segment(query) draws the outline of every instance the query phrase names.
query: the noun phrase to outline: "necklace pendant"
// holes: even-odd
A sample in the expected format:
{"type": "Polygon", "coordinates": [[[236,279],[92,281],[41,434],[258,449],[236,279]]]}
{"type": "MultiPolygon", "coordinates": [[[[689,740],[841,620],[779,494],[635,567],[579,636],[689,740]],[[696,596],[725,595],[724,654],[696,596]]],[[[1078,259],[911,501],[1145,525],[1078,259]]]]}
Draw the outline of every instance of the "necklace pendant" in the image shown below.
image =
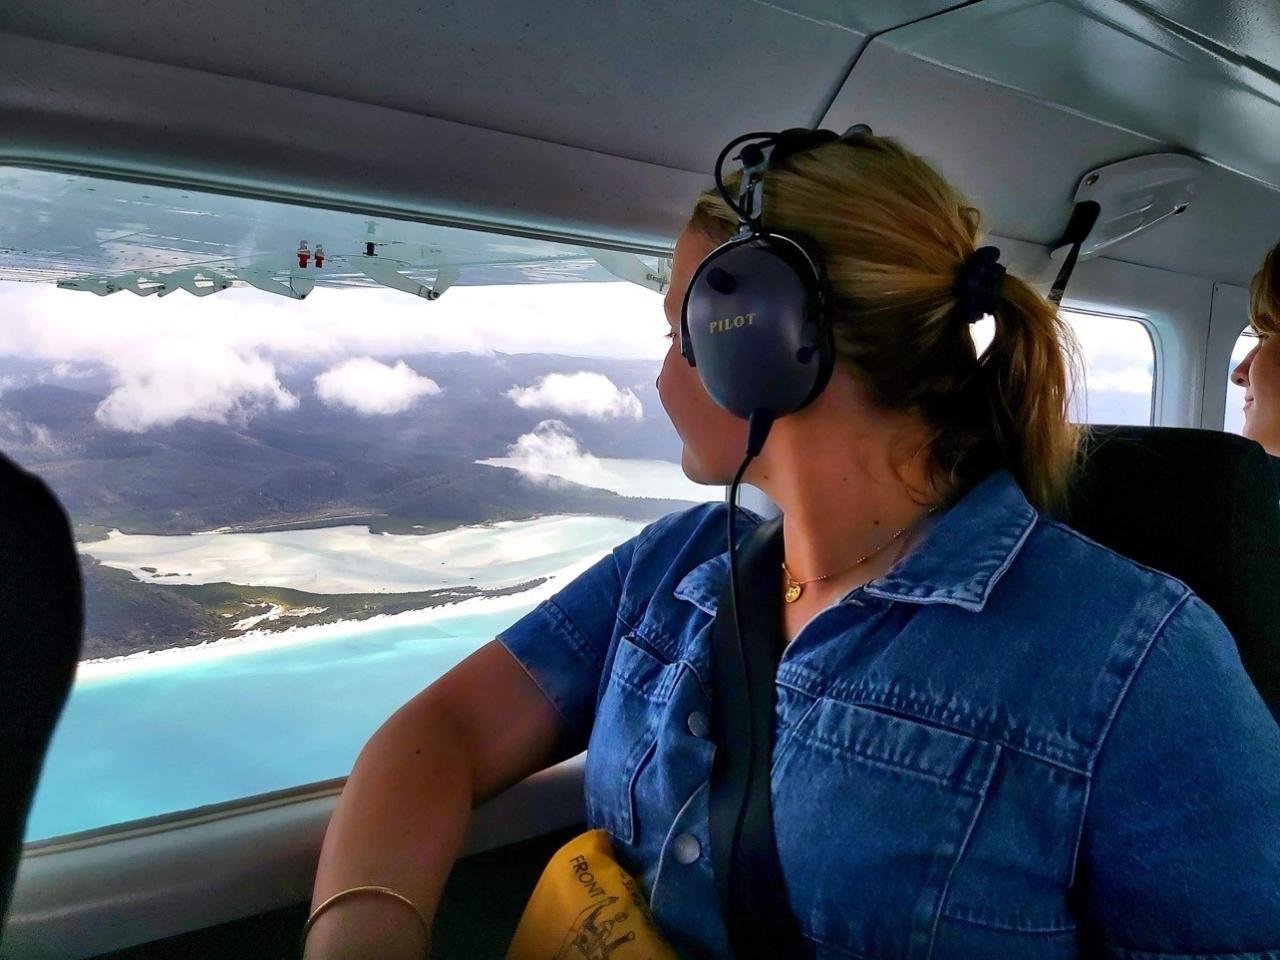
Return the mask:
{"type": "Polygon", "coordinates": [[[802,585],[793,580],[788,580],[784,594],[784,598],[787,603],[793,603],[798,600],[802,592],[802,585]]]}

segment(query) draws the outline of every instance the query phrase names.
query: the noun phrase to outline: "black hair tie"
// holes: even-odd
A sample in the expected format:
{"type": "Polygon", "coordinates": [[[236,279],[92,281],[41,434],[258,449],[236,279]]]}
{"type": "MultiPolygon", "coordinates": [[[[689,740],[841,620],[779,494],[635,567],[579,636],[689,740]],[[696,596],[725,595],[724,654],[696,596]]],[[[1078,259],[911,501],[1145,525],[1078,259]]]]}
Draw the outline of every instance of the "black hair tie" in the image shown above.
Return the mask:
{"type": "Polygon", "coordinates": [[[957,299],[956,316],[965,323],[972,324],[986,315],[994,313],[1000,301],[1001,286],[1006,273],[1005,267],[999,263],[1000,250],[993,246],[986,246],[977,249],[966,261],[958,273],[953,288],[953,293],[957,299]]]}

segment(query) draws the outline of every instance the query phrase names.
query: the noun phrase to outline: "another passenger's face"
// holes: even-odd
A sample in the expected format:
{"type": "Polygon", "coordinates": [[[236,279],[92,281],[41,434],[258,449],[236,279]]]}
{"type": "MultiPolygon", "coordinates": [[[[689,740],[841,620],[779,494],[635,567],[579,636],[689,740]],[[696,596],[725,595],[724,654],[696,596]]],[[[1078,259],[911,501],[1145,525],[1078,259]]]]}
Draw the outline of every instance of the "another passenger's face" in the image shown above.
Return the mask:
{"type": "Polygon", "coordinates": [[[1232,382],[1245,389],[1243,435],[1258,442],[1273,456],[1280,456],[1280,336],[1262,334],[1258,343],[1233,371],[1231,376],[1232,382]]]}
{"type": "Polygon", "coordinates": [[[680,351],[681,311],[690,280],[699,263],[717,244],[699,231],[686,228],[677,240],[674,252],[671,284],[664,301],[664,308],[670,328],[671,342],[656,385],[664,408],[683,443],[682,468],[687,477],[695,482],[707,484],[729,484],[742,459],[746,443],[746,421],[733,416],[714,402],[701,382],[696,368],[690,366],[680,351]]]}

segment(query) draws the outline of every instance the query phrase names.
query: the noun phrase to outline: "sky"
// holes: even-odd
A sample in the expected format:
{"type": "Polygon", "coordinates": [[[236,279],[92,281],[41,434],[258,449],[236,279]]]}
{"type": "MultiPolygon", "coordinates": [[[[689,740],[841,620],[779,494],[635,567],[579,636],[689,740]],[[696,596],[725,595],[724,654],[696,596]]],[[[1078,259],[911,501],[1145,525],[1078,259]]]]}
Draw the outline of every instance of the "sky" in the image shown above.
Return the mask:
{"type": "MultiPolygon", "coordinates": [[[[403,358],[424,352],[511,353],[530,352],[652,360],[655,374],[668,345],[661,295],[626,282],[564,283],[486,287],[454,287],[434,303],[388,289],[318,289],[303,302],[240,287],[199,299],[179,290],[165,298],[139,298],[125,291],[103,298],[46,285],[0,282],[0,355],[49,360],[64,376],[74,376],[78,364],[100,363],[109,370],[114,388],[98,410],[98,420],[109,427],[138,432],[189,418],[220,422],[264,408],[292,409],[299,400],[280,383],[279,372],[300,361],[328,364],[314,384],[321,401],[371,416],[400,413],[440,392],[429,371],[413,370],[403,358]]],[[[1140,323],[1108,317],[1070,315],[1087,362],[1087,405],[1077,403],[1076,414],[1094,422],[1149,423],[1153,354],[1150,338],[1140,323]]],[[[505,397],[519,406],[572,416],[640,418],[640,400],[599,374],[567,371],[526,384],[513,384],[505,397]]],[[[989,321],[974,330],[980,345],[990,337],[989,321]]],[[[1227,403],[1238,422],[1240,399],[1227,403]]]]}
{"type": "MultiPolygon", "coordinates": [[[[1224,429],[1230,432],[1240,434],[1243,427],[1243,408],[1244,389],[1228,382],[1226,406],[1226,421],[1224,429]]],[[[1256,339],[1241,336],[1237,341],[1230,362],[1229,369],[1234,369],[1257,343],[1256,339]]]]}

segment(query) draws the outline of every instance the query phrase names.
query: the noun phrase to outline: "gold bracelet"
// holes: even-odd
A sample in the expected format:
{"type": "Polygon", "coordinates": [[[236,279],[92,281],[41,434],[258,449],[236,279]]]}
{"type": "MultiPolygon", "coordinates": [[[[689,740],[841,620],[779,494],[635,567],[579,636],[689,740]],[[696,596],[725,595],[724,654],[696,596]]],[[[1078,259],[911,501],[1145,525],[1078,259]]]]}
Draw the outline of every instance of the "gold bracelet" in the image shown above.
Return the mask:
{"type": "Polygon", "coordinates": [[[346,889],[332,895],[314,909],[306,922],[302,934],[302,938],[304,945],[311,928],[318,917],[329,907],[341,899],[350,895],[363,892],[373,892],[386,894],[399,900],[408,906],[414,913],[422,925],[425,934],[430,940],[430,925],[425,915],[409,898],[387,887],[372,885],[366,885],[346,889]]]}

